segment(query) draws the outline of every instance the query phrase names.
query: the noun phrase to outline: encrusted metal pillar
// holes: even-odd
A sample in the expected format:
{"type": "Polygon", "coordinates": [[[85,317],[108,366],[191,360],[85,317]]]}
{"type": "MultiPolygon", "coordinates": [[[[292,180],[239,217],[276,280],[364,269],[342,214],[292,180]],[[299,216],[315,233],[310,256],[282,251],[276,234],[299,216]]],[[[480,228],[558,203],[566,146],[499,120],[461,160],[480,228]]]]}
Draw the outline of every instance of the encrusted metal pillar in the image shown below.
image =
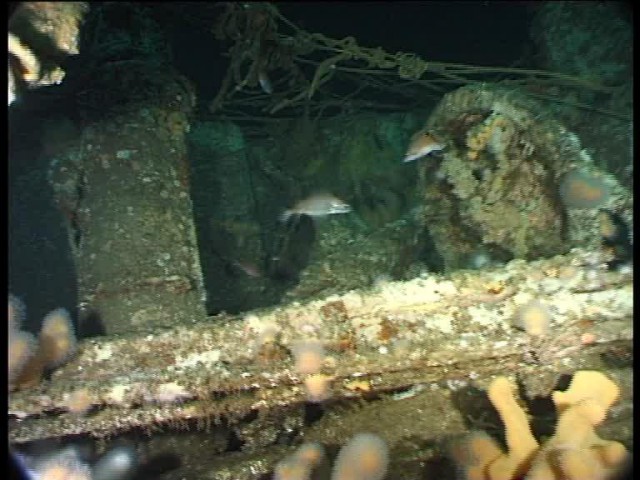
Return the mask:
{"type": "Polygon", "coordinates": [[[185,135],[189,126],[187,116],[193,106],[193,97],[187,84],[173,72],[160,70],[154,72],[155,95],[142,101],[134,94],[117,107],[84,129],[78,150],[52,163],[50,177],[59,207],[68,220],[69,234],[77,269],[80,305],[80,323],[100,319],[107,333],[142,332],[161,326],[171,326],[204,318],[204,293],[190,197],[185,135]]]}

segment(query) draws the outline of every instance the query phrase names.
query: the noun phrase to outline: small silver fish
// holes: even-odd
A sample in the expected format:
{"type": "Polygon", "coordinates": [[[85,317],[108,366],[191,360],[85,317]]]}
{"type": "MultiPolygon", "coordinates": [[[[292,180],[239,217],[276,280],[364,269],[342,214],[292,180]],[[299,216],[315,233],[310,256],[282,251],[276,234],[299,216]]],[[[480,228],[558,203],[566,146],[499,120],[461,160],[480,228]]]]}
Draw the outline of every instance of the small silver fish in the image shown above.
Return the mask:
{"type": "Polygon", "coordinates": [[[422,130],[412,135],[409,146],[404,157],[403,162],[409,162],[430,154],[435,151],[439,151],[445,148],[444,144],[436,139],[434,135],[427,131],[422,130]]]}
{"type": "Polygon", "coordinates": [[[297,203],[290,209],[285,210],[280,217],[281,221],[287,221],[291,216],[298,215],[307,215],[313,217],[323,217],[328,215],[348,213],[352,210],[351,206],[330,193],[323,192],[313,194],[297,203]]]}
{"type": "Polygon", "coordinates": [[[260,69],[258,73],[258,80],[260,85],[262,89],[265,93],[269,94],[273,93],[273,88],[270,80],[265,70],[264,69],[260,69]]]}
{"type": "Polygon", "coordinates": [[[259,267],[255,264],[251,262],[239,260],[236,260],[231,263],[241,271],[248,276],[252,278],[258,278],[262,276],[262,273],[259,267]]]}

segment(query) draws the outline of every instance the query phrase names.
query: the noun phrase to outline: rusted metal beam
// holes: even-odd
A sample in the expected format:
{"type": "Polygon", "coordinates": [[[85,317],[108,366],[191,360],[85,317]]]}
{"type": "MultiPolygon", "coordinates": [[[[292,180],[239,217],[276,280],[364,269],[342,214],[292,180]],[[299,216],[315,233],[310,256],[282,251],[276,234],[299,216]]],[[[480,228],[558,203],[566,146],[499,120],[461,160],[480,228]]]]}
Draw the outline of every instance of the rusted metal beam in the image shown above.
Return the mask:
{"type": "Polygon", "coordinates": [[[599,253],[574,251],[570,254],[536,262],[515,261],[492,271],[463,271],[444,277],[435,275],[404,282],[391,282],[366,291],[352,291],[343,295],[253,313],[242,318],[225,316],[144,336],[84,341],[77,357],[36,389],[12,393],[9,408],[11,441],[18,442],[85,434],[95,437],[113,436],[135,428],[150,431],[196,421],[202,425],[222,419],[232,424],[252,412],[299,406],[306,401],[304,376],[295,372],[289,349],[298,340],[320,339],[327,352],[322,371],[331,386],[331,398],[362,398],[400,392],[417,393],[432,385],[453,386],[480,382],[496,374],[521,376],[535,395],[548,394],[559,375],[583,368],[587,358],[612,356],[629,357],[632,334],[632,273],[628,271],[610,272],[599,268],[599,253]],[[547,335],[533,338],[511,326],[520,305],[534,297],[547,306],[553,318],[547,335]],[[92,410],[82,417],[68,412],[73,392],[86,393],[92,410]]]}

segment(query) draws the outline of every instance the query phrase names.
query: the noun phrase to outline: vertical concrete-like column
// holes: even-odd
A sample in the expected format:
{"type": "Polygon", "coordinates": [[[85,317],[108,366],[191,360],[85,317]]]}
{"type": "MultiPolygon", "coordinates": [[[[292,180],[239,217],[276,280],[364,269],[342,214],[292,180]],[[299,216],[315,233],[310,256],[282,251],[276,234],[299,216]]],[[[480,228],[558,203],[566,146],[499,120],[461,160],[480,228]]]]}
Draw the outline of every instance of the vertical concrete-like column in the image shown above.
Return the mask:
{"type": "Polygon", "coordinates": [[[185,135],[189,128],[188,115],[194,103],[186,84],[169,71],[162,81],[163,87],[154,99],[133,102],[85,127],[78,150],[52,163],[50,179],[56,193],[56,202],[68,222],[69,239],[76,263],[80,304],[80,323],[100,318],[107,333],[143,332],[162,327],[200,320],[205,317],[203,284],[191,205],[185,135]],[[83,312],[92,314],[83,319],[83,312]]]}

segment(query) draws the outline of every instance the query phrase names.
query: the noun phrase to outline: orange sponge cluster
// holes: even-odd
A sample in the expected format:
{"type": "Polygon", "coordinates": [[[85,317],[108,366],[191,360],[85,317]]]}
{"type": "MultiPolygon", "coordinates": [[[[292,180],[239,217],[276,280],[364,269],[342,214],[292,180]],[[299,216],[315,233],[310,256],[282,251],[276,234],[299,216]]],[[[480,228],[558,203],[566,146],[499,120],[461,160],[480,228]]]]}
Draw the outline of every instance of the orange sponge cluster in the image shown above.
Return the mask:
{"type": "Polygon", "coordinates": [[[529,426],[525,411],[517,404],[515,393],[516,387],[505,377],[496,378],[489,388],[488,395],[490,400],[497,410],[505,427],[505,435],[508,452],[504,453],[497,443],[486,434],[476,432],[468,435],[454,451],[456,460],[464,473],[464,478],[476,480],[510,480],[525,477],[530,480],[610,479],[628,464],[629,454],[623,445],[618,442],[601,439],[595,432],[595,427],[603,421],[607,411],[619,396],[619,387],[603,374],[596,371],[579,371],[574,376],[568,390],[554,392],[552,397],[559,417],[554,435],[541,446],[534,437],[529,426]]]}

